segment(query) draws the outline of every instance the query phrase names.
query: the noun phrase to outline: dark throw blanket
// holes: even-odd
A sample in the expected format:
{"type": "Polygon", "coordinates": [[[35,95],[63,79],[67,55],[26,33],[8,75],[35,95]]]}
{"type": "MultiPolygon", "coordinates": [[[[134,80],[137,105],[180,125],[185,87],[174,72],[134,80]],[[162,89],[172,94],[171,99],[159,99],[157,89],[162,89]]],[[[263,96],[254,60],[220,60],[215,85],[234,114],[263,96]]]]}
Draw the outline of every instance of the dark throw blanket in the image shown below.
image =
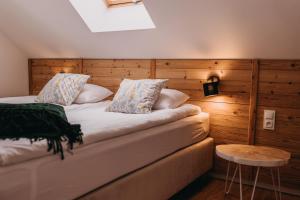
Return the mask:
{"type": "Polygon", "coordinates": [[[39,104],[35,103],[31,104],[4,104],[0,103],[0,139],[8,139],[17,140],[21,138],[26,138],[32,141],[39,141],[45,139],[47,140],[48,147],[48,151],[54,150],[53,151],[54,154],[60,153],[62,160],[64,157],[62,142],[66,141],[70,149],[73,149],[73,143],[82,143],[82,134],[81,130],[80,125],[73,125],[68,122],[65,112],[63,107],[57,105],[49,104],[39,104]]]}

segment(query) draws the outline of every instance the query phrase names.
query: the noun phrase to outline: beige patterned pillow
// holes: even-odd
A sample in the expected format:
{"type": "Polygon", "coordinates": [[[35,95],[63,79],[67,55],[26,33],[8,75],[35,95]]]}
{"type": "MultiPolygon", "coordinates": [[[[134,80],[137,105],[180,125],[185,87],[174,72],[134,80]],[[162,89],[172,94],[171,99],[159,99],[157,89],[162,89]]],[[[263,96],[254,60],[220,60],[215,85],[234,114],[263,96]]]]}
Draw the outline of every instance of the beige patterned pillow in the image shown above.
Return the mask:
{"type": "Polygon", "coordinates": [[[154,104],[157,100],[163,87],[164,87],[167,80],[162,80],[158,79],[152,80],[153,79],[136,80],[132,80],[126,79],[122,81],[119,89],[110,105],[105,111],[112,112],[116,112],[136,114],[142,114],[151,112],[152,108],[154,104]]]}
{"type": "Polygon", "coordinates": [[[78,95],[83,88],[90,76],[87,75],[77,74],[62,73],[58,73],[47,83],[39,94],[36,99],[36,102],[41,103],[51,103],[63,105],[68,106],[66,105],[71,105],[78,95]]]}

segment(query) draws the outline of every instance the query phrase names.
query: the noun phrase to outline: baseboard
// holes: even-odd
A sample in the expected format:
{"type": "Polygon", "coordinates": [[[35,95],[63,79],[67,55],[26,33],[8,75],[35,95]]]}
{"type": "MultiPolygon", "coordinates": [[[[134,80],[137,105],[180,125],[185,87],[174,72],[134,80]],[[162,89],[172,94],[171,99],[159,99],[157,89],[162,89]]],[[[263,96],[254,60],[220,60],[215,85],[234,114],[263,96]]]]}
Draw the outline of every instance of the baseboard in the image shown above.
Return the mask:
{"type": "MultiPolygon", "coordinates": [[[[300,196],[300,191],[298,190],[288,188],[284,187],[281,187],[281,192],[284,193],[293,195],[300,196]]],[[[269,190],[273,190],[273,186],[269,184],[259,183],[257,183],[257,187],[258,187],[269,190]]],[[[210,176],[214,178],[219,179],[225,180],[226,178],[227,177],[223,174],[219,174],[211,172],[210,175],[210,176]]],[[[252,186],[255,184],[251,181],[244,180],[243,183],[243,184],[247,185],[252,186]]],[[[234,180],[235,183],[239,183],[239,181],[236,177],[234,180]]]]}

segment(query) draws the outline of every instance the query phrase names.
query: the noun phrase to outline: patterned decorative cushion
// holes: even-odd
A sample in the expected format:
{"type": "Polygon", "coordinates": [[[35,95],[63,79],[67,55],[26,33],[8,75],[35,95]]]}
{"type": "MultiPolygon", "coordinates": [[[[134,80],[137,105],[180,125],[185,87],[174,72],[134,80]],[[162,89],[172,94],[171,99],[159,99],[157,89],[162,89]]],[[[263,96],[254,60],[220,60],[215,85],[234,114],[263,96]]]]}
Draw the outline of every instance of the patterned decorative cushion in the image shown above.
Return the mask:
{"type": "Polygon", "coordinates": [[[41,103],[50,103],[64,105],[71,105],[78,95],[83,88],[90,76],[86,75],[79,74],[59,73],[58,73],[47,83],[39,94],[36,99],[36,102],[41,103]]]}
{"type": "Polygon", "coordinates": [[[152,108],[154,104],[157,100],[163,87],[164,87],[167,80],[159,80],[161,79],[153,80],[149,79],[139,80],[132,80],[126,79],[122,81],[119,89],[110,105],[105,111],[112,112],[118,112],[136,114],[142,114],[151,112],[152,108]]]}

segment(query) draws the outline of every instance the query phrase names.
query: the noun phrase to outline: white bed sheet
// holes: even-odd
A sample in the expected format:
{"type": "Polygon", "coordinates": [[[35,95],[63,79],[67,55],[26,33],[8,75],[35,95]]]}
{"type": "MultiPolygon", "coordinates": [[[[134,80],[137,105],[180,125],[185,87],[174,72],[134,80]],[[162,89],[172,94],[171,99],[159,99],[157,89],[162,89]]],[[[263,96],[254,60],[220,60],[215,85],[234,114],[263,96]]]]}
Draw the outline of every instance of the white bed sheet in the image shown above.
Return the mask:
{"type": "MultiPolygon", "coordinates": [[[[202,112],[201,113],[166,123],[154,126],[117,137],[102,139],[97,142],[90,143],[74,150],[74,155],[66,154],[66,158],[63,162],[56,156],[44,156],[38,159],[33,159],[16,164],[0,167],[0,199],[6,200],[7,199],[23,200],[32,199],[73,199],[131,172],[149,164],[180,149],[205,139],[209,131],[209,114],[202,112]]],[[[77,106],[73,106],[75,110],[82,110],[77,106]]]]}
{"type": "MultiPolygon", "coordinates": [[[[199,107],[187,104],[175,109],[168,109],[155,111],[149,114],[125,114],[121,113],[105,112],[105,108],[110,104],[110,100],[98,103],[78,105],[73,105],[64,107],[69,122],[73,124],[80,124],[82,131],[84,134],[83,141],[84,139],[84,145],[75,146],[75,148],[91,144],[97,142],[143,130],[156,126],[168,123],[190,116],[200,113],[202,111],[199,107]]],[[[44,141],[31,144],[29,140],[22,139],[18,141],[4,140],[0,140],[0,166],[13,164],[48,155],[51,155],[51,152],[46,152],[46,142],[44,141]]],[[[35,98],[33,95],[28,97],[24,97],[4,98],[0,99],[0,102],[13,103],[33,103],[35,98]]]]}

